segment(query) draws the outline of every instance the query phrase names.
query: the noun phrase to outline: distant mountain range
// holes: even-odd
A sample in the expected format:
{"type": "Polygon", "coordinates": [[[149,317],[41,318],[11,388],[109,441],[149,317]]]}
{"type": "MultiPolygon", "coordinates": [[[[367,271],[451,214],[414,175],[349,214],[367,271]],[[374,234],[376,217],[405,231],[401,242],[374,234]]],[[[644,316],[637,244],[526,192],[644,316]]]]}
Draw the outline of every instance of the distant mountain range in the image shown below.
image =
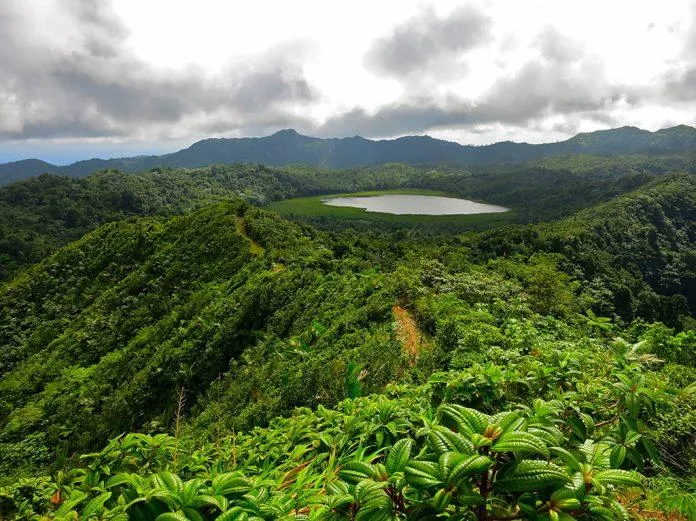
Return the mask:
{"type": "Polygon", "coordinates": [[[302,135],[291,129],[279,131],[270,136],[257,138],[214,138],[201,140],[187,148],[171,154],[108,159],[92,159],[80,161],[66,166],[58,166],[36,159],[30,159],[0,164],[0,185],[43,173],[56,173],[80,177],[98,170],[113,168],[128,172],[137,172],[160,166],[194,168],[213,164],[246,162],[277,166],[296,164],[318,165],[336,168],[346,168],[394,162],[422,165],[453,164],[479,166],[506,163],[511,164],[558,155],[590,154],[611,156],[637,153],[660,154],[696,150],[696,128],[681,125],[652,132],[633,127],[627,127],[579,134],[565,141],[543,144],[514,143],[509,141],[481,146],[463,145],[426,136],[408,136],[390,140],[374,140],[358,137],[321,139],[302,135]]]}

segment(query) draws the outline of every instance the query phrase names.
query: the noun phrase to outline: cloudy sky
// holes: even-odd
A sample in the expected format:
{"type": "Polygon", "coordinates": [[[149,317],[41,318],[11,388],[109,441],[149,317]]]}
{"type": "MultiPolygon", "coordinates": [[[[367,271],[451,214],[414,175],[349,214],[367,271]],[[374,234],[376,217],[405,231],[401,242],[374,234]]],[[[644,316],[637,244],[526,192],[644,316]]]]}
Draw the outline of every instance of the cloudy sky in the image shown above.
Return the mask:
{"type": "Polygon", "coordinates": [[[292,127],[312,136],[393,137],[408,134],[428,134],[466,144],[482,144],[505,140],[540,142],[563,140],[579,132],[628,125],[654,130],[677,124],[696,124],[696,3],[692,0],[582,0],[485,0],[477,1],[375,0],[330,1],[315,0],[193,1],[173,0],[0,0],[0,162],[32,157],[62,163],[93,156],[106,157],[174,151],[206,136],[257,136],[292,127]]]}

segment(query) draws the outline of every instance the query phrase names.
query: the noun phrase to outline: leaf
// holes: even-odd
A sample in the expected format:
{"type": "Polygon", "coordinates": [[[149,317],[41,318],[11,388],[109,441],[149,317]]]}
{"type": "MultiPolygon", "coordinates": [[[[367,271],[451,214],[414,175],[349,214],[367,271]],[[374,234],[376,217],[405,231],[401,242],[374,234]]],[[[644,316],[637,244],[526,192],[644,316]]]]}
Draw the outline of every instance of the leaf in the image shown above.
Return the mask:
{"type": "Polygon", "coordinates": [[[198,495],[188,504],[193,508],[197,509],[203,506],[214,506],[221,511],[224,510],[223,506],[220,501],[216,498],[212,496],[208,495],[198,495]]]}
{"type": "Polygon", "coordinates": [[[444,488],[438,491],[435,495],[432,501],[433,507],[437,510],[441,512],[445,510],[452,500],[453,496],[451,492],[444,488]]]}
{"type": "Polygon", "coordinates": [[[228,496],[245,494],[251,490],[251,485],[248,480],[248,479],[238,472],[229,473],[221,474],[215,477],[212,482],[212,487],[216,495],[228,496]]]}
{"type": "Polygon", "coordinates": [[[452,468],[447,477],[447,484],[451,486],[454,485],[458,485],[462,479],[476,473],[480,473],[485,471],[493,465],[493,460],[487,456],[479,455],[473,455],[461,461],[452,468]]]}
{"type": "Polygon", "coordinates": [[[558,508],[564,510],[572,510],[579,509],[581,505],[580,501],[576,498],[575,494],[572,490],[566,489],[563,489],[556,491],[552,494],[550,499],[555,508],[558,508]]]}
{"type": "Polygon", "coordinates": [[[519,496],[517,500],[518,508],[529,517],[535,517],[537,514],[536,507],[536,498],[534,494],[528,493],[524,493],[519,496]]]}
{"type": "Polygon", "coordinates": [[[696,381],[690,384],[682,390],[680,391],[679,396],[683,398],[696,394],[696,381]]]}
{"type": "Polygon", "coordinates": [[[410,456],[413,444],[412,440],[408,438],[405,438],[398,441],[392,446],[386,459],[385,465],[388,472],[391,475],[397,472],[401,472],[404,470],[410,456]]]}
{"type": "Polygon", "coordinates": [[[186,518],[190,521],[206,521],[206,518],[197,510],[191,507],[184,507],[183,512],[186,518]]]}
{"type": "Polygon", "coordinates": [[[622,521],[631,521],[631,517],[626,507],[616,500],[612,500],[611,504],[611,508],[615,514],[617,520],[622,521]]]}
{"type": "Polygon", "coordinates": [[[87,503],[83,510],[81,518],[84,520],[86,520],[91,516],[101,509],[106,501],[111,497],[112,493],[110,492],[104,492],[98,496],[87,503]]]}
{"type": "Polygon", "coordinates": [[[248,521],[248,515],[241,507],[235,506],[219,515],[214,521],[248,521]]]}
{"type": "Polygon", "coordinates": [[[617,445],[612,448],[610,455],[610,464],[612,468],[619,468],[622,464],[625,459],[626,455],[626,448],[622,445],[617,445]]]}
{"type": "Polygon", "coordinates": [[[409,484],[410,484],[416,488],[428,488],[442,484],[442,482],[439,478],[439,469],[437,464],[429,461],[415,461],[411,460],[407,465],[405,469],[406,478],[409,484]]]}
{"type": "Polygon", "coordinates": [[[465,454],[473,454],[475,451],[473,443],[463,435],[455,432],[443,426],[435,426],[428,434],[428,443],[433,450],[439,455],[448,451],[453,451],[465,454]]]}
{"type": "Polygon", "coordinates": [[[513,466],[512,471],[508,472],[501,478],[497,479],[496,484],[496,488],[507,491],[527,491],[544,489],[548,487],[562,485],[570,482],[570,479],[563,469],[552,463],[538,460],[522,460],[513,466]]]}
{"type": "Polygon", "coordinates": [[[657,450],[651,440],[646,437],[642,437],[640,442],[644,448],[650,459],[655,465],[661,466],[662,464],[661,459],[657,450]]]}
{"type": "Polygon", "coordinates": [[[588,508],[590,514],[592,514],[592,519],[596,519],[610,521],[617,521],[613,511],[607,508],[600,505],[590,505],[588,508]]]}
{"type": "Polygon", "coordinates": [[[155,521],[189,521],[185,515],[179,513],[173,512],[167,512],[159,515],[155,518],[155,521]]]}
{"type": "Polygon", "coordinates": [[[453,452],[447,452],[439,456],[438,460],[438,464],[439,476],[443,481],[446,481],[452,469],[467,457],[459,453],[453,452]]]}
{"type": "Polygon", "coordinates": [[[581,470],[581,465],[578,459],[571,452],[566,449],[559,447],[550,447],[549,450],[550,454],[551,454],[562,459],[571,470],[576,471],[581,470]]]}
{"type": "Polygon", "coordinates": [[[516,454],[521,453],[534,453],[549,457],[549,451],[543,440],[536,436],[527,432],[516,431],[507,433],[497,440],[492,446],[491,451],[496,452],[511,452],[516,454]]]}
{"type": "Polygon", "coordinates": [[[339,472],[339,475],[342,479],[351,483],[357,483],[368,478],[372,478],[377,476],[377,472],[374,466],[360,461],[350,461],[345,463],[339,472]]]}
{"type": "Polygon", "coordinates": [[[69,512],[76,506],[85,500],[88,496],[87,494],[79,490],[73,490],[68,498],[61,506],[56,512],[56,517],[65,516],[69,512]]]}
{"type": "Polygon", "coordinates": [[[376,497],[383,497],[383,483],[378,483],[369,479],[365,479],[358,483],[355,489],[355,498],[360,502],[364,503],[376,497]]]}
{"type": "Polygon", "coordinates": [[[538,427],[530,427],[527,432],[536,436],[544,441],[547,446],[552,446],[561,445],[564,443],[565,437],[561,431],[555,427],[551,426],[540,426],[538,427]]]}
{"type": "Polygon", "coordinates": [[[467,408],[456,404],[448,404],[440,406],[438,410],[443,420],[448,420],[449,426],[454,427],[460,432],[471,434],[477,433],[482,434],[489,422],[489,418],[484,414],[474,409],[467,408]]]}
{"type": "Polygon", "coordinates": [[[593,478],[597,483],[605,485],[616,485],[634,487],[643,488],[642,477],[637,472],[614,469],[602,471],[596,473],[593,478]]]}
{"type": "Polygon", "coordinates": [[[586,439],[588,434],[587,432],[587,428],[585,424],[579,417],[571,416],[566,420],[572,429],[575,435],[581,440],[586,439]]]}
{"type": "Polygon", "coordinates": [[[496,414],[490,417],[490,423],[499,426],[503,432],[503,434],[507,431],[514,431],[519,429],[524,424],[526,420],[520,416],[519,411],[505,411],[496,414]]]}
{"type": "Polygon", "coordinates": [[[326,504],[333,510],[337,510],[349,505],[351,503],[355,501],[352,495],[345,493],[347,494],[338,494],[327,497],[326,504]]]}
{"type": "Polygon", "coordinates": [[[626,434],[624,441],[624,445],[631,446],[637,442],[642,436],[641,434],[632,430],[629,430],[626,434]]]}
{"type": "Polygon", "coordinates": [[[389,518],[393,509],[392,502],[382,488],[383,484],[368,480],[363,480],[355,487],[355,497],[360,507],[358,513],[355,517],[356,521],[359,519],[367,521],[374,519],[385,519],[389,518]]]}
{"type": "Polygon", "coordinates": [[[105,488],[109,489],[126,483],[131,484],[132,481],[131,474],[122,473],[121,474],[117,474],[111,477],[106,481],[105,488]]]}
{"type": "Polygon", "coordinates": [[[161,472],[150,477],[150,480],[154,487],[165,489],[176,494],[181,494],[184,489],[184,484],[180,477],[171,472],[161,472]]]}
{"type": "Polygon", "coordinates": [[[476,451],[477,450],[483,447],[491,446],[493,441],[489,438],[480,434],[473,434],[470,439],[476,451]]]}

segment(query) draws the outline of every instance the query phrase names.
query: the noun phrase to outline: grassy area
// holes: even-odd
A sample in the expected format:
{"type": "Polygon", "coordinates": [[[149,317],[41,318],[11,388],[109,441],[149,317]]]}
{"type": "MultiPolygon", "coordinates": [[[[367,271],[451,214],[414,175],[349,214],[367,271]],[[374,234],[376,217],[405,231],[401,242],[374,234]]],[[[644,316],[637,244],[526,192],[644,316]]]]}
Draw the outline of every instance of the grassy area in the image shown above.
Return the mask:
{"type": "Polygon", "coordinates": [[[465,228],[487,228],[493,226],[513,222],[515,215],[514,209],[503,213],[461,215],[398,215],[385,213],[369,212],[359,208],[331,206],[321,203],[326,197],[365,196],[373,196],[391,194],[429,195],[459,197],[452,194],[440,191],[420,189],[401,189],[399,190],[384,190],[350,193],[328,194],[316,196],[296,198],[273,202],[267,207],[271,210],[290,218],[315,220],[334,219],[357,221],[367,221],[400,225],[440,224],[465,228]]]}

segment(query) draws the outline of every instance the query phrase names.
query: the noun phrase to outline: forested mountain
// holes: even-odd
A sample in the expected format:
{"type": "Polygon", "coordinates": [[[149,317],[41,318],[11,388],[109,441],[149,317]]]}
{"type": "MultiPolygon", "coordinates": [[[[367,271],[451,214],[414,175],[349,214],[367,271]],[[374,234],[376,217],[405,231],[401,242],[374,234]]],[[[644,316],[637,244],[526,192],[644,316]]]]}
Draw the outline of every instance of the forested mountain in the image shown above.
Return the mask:
{"type": "Polygon", "coordinates": [[[158,156],[138,156],[129,158],[84,160],[65,166],[56,166],[33,159],[0,165],[0,185],[41,173],[56,173],[79,177],[104,169],[113,168],[128,172],[136,172],[160,166],[194,168],[220,163],[261,163],[274,166],[301,164],[338,168],[350,168],[396,162],[418,165],[453,164],[473,166],[500,164],[515,164],[552,156],[584,154],[606,156],[615,156],[640,153],[653,155],[690,151],[696,146],[696,129],[682,125],[652,132],[630,127],[581,134],[562,142],[542,144],[503,142],[482,146],[461,145],[425,136],[409,136],[391,140],[372,140],[359,137],[321,139],[302,135],[291,129],[280,131],[270,136],[259,138],[227,138],[205,139],[177,152],[158,156]]]}
{"type": "Polygon", "coordinates": [[[27,159],[18,161],[0,164],[0,184],[4,185],[27,178],[50,172],[59,172],[61,167],[36,159],[27,159]]]}
{"type": "Polygon", "coordinates": [[[0,513],[10,519],[82,516],[86,519],[242,519],[621,519],[653,512],[678,518],[696,511],[693,482],[696,471],[696,370],[694,320],[696,305],[696,178],[688,174],[633,174],[617,178],[530,167],[485,173],[448,168],[422,169],[400,165],[342,171],[238,165],[190,171],[161,170],[135,175],[106,172],[80,180],[44,175],[0,191],[6,226],[42,237],[33,263],[0,285],[0,471],[0,513]],[[302,221],[291,222],[251,205],[306,194],[416,186],[433,188],[514,205],[523,223],[484,231],[445,232],[436,226],[355,228],[344,223],[318,229],[302,221]],[[57,209],[70,199],[74,205],[70,222],[57,209]],[[530,224],[533,213],[546,207],[545,224],[530,224]],[[73,243],[50,252],[96,226],[73,243]]]}
{"type": "MultiPolygon", "coordinates": [[[[540,251],[562,254],[567,271],[574,274],[586,290],[597,296],[596,311],[603,315],[618,314],[627,322],[638,316],[675,325],[678,315],[689,316],[689,309],[696,311],[696,177],[689,175],[671,175],[656,179],[637,190],[609,202],[591,207],[561,221],[537,226],[524,226],[491,231],[476,236],[478,251],[486,258],[520,254],[528,256],[540,251]]],[[[688,328],[695,325],[690,319],[688,328]]]]}

